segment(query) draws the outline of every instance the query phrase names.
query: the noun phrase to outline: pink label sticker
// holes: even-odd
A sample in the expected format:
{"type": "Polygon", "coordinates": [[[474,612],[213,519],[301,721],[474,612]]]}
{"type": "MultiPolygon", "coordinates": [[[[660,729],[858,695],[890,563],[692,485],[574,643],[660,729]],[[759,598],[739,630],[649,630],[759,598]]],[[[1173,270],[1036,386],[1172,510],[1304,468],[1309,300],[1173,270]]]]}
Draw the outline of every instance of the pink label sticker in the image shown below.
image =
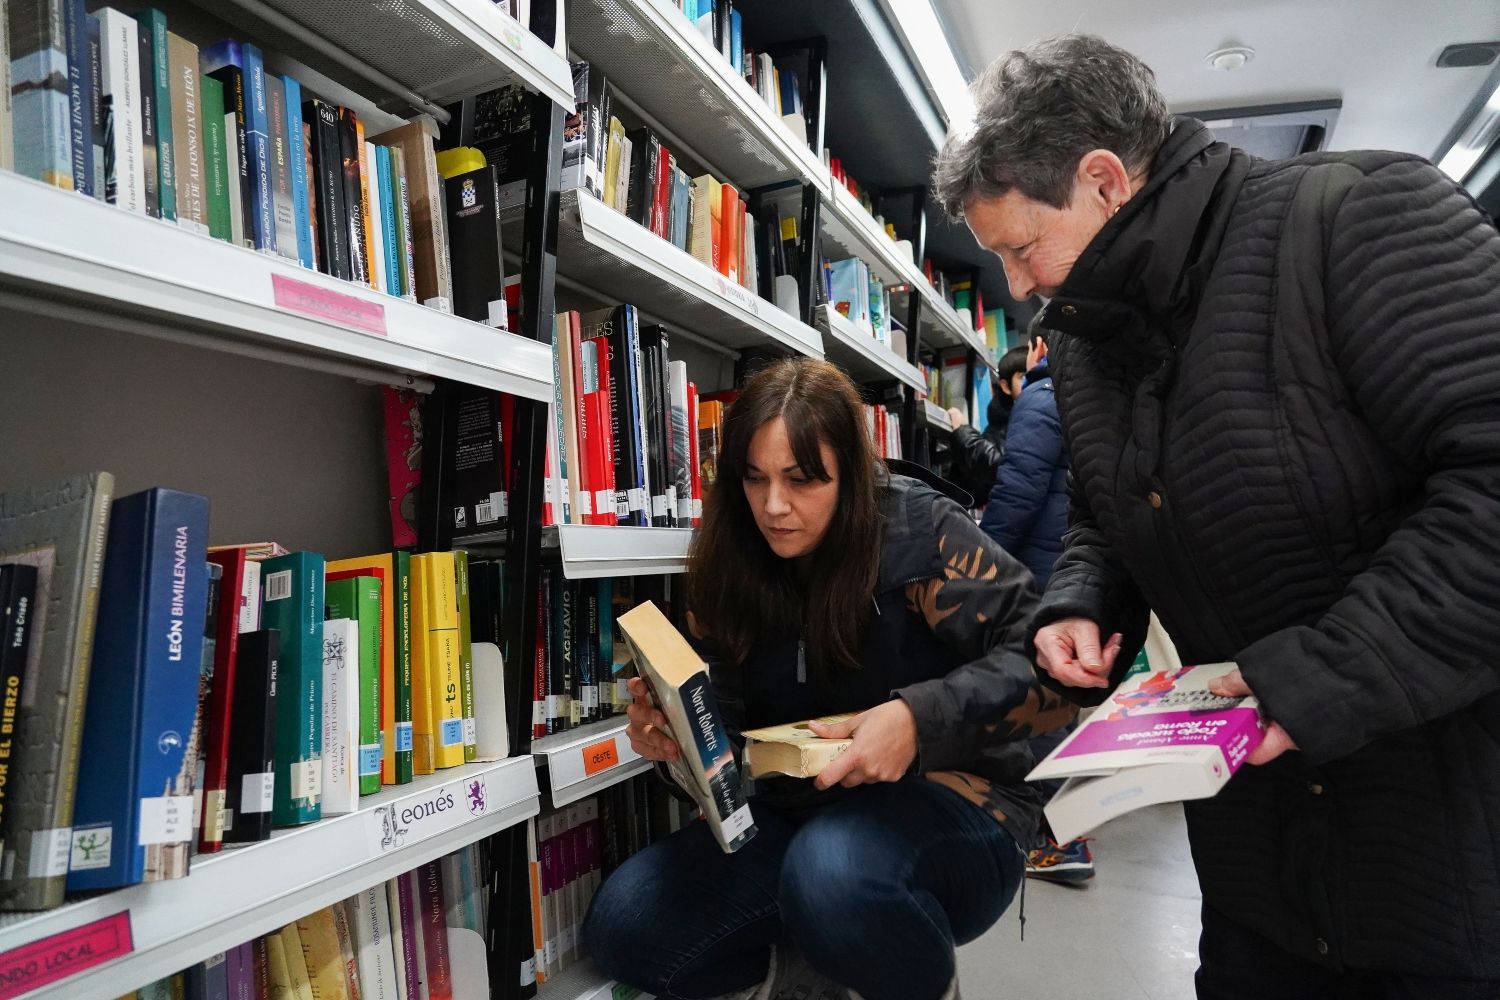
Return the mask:
{"type": "Polygon", "coordinates": [[[88,924],[67,930],[0,954],[0,1000],[10,1000],[132,952],[134,948],[128,910],[88,924]]]}
{"type": "Polygon", "coordinates": [[[383,305],[354,296],[333,291],[279,274],[272,274],[275,303],[281,308],[364,332],[383,336],[388,335],[383,305]]]}

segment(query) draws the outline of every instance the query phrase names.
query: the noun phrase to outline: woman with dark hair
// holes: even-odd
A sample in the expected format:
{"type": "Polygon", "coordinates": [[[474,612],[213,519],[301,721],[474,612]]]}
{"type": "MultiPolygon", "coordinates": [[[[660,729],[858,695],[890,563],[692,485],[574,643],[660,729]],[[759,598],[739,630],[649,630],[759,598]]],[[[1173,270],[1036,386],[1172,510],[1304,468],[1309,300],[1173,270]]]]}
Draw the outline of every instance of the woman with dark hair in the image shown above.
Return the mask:
{"type": "Polygon", "coordinates": [[[1154,610],[1187,663],[1237,661],[1220,694],[1256,695],[1269,721],[1265,741],[1217,797],[1186,804],[1188,830],[1204,901],[1197,991],[1200,999],[1500,998],[1500,532],[1500,236],[1466,192],[1421,157],[1391,152],[1321,153],[1265,162],[1216,140],[1201,122],[1173,117],[1141,60],[1095,37],[1068,35],[1001,56],[975,83],[976,125],[950,138],[935,167],[937,198],[1001,259],[1014,297],[1040,296],[1073,481],[1070,530],[1035,619],[1037,663],[1080,701],[1098,701],[1130,664],[1154,610]]]}
{"type": "MultiPolygon", "coordinates": [[[[582,930],[589,952],[610,975],[668,998],[777,996],[802,957],[817,971],[868,1000],[930,1000],[957,996],[954,948],[993,925],[1019,886],[1039,817],[1036,794],[1022,782],[1033,761],[1025,739],[1071,720],[1072,710],[1042,690],[1028,661],[1017,651],[1035,600],[1027,570],[989,541],[960,506],[922,482],[890,473],[872,450],[858,393],[841,371],[824,361],[800,360],[775,363],[752,378],[726,416],[719,471],[691,556],[687,592],[692,624],[708,657],[716,699],[736,744],[742,730],[840,713],[860,713],[842,725],[815,727],[820,736],[852,737],[853,745],[813,781],[758,779],[750,798],[759,833],[733,856],[722,853],[704,823],[695,823],[628,860],[601,888],[582,930]]],[[[679,750],[635,680],[628,734],[637,753],[657,761],[675,759],[679,750]]]]}

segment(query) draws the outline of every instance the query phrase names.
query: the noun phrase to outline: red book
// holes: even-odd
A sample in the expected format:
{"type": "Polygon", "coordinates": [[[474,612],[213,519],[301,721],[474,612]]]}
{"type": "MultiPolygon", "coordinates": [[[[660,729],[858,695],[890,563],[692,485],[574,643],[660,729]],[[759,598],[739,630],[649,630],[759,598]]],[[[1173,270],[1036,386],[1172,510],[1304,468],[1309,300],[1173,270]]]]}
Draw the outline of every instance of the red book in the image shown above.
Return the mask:
{"type": "Polygon", "coordinates": [[[382,390],[386,460],[389,489],[389,507],[392,532],[392,548],[413,548],[417,543],[415,524],[421,479],[422,457],[420,434],[421,422],[421,397],[416,391],[385,386],[382,390]]]}
{"type": "MultiPolygon", "coordinates": [[[[566,314],[567,346],[571,354],[573,411],[576,428],[578,454],[568,453],[569,476],[573,476],[576,465],[578,494],[571,498],[577,523],[595,524],[593,498],[598,486],[594,480],[592,462],[589,458],[592,446],[588,437],[592,430],[585,416],[585,404],[586,390],[582,357],[580,315],[576,310],[566,314]]],[[[564,379],[564,391],[568,388],[564,379]]]]}
{"type": "Polygon", "coordinates": [[[884,407],[877,405],[875,411],[875,441],[877,453],[882,457],[886,457],[886,411],[884,407]]]}
{"type": "Polygon", "coordinates": [[[699,398],[696,384],[690,381],[687,386],[689,403],[688,416],[692,510],[692,527],[700,526],[702,514],[702,496],[698,429],[699,425],[699,398]]]}
{"type": "Polygon", "coordinates": [[[582,407],[583,421],[588,426],[585,450],[589,481],[593,492],[593,513],[586,523],[608,525],[618,524],[615,497],[614,456],[609,395],[607,390],[609,375],[608,344],[595,337],[582,346],[585,356],[592,355],[592,361],[585,360],[583,370],[593,377],[585,378],[585,391],[582,407]]]}
{"type": "Polygon", "coordinates": [[[741,205],[738,191],[732,184],[724,183],[721,187],[721,203],[720,224],[722,228],[719,271],[737,284],[739,278],[739,265],[741,257],[741,240],[739,229],[742,223],[741,205]]]}
{"type": "Polygon", "coordinates": [[[432,1000],[453,1000],[452,976],[449,956],[445,906],[440,865],[440,861],[430,861],[415,872],[420,892],[420,917],[422,928],[426,969],[426,995],[432,1000]]]}
{"type": "Polygon", "coordinates": [[[246,601],[253,595],[258,600],[258,587],[246,588],[248,558],[244,547],[210,552],[208,559],[222,568],[213,673],[204,710],[201,755],[203,763],[200,827],[198,850],[207,853],[218,852],[223,846],[223,811],[229,771],[229,745],[231,733],[231,707],[240,627],[246,601]]]}
{"type": "Polygon", "coordinates": [[[545,615],[545,583],[539,582],[536,606],[536,638],[533,657],[534,672],[533,681],[533,738],[540,739],[547,735],[547,708],[546,704],[547,690],[546,678],[547,662],[547,650],[545,638],[547,633],[547,623],[545,615]]]}
{"type": "Polygon", "coordinates": [[[663,239],[669,239],[670,197],[675,161],[668,149],[663,146],[660,150],[656,180],[657,184],[651,212],[652,232],[663,239]]]}

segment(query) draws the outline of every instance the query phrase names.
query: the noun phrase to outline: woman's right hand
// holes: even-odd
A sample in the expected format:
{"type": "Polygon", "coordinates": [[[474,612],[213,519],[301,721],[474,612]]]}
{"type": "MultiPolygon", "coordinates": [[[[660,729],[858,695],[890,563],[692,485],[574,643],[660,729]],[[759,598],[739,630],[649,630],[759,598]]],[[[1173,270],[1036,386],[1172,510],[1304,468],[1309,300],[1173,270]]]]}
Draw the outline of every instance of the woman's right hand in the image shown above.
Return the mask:
{"type": "Polygon", "coordinates": [[[667,719],[650,702],[645,682],[639,677],[628,679],[628,687],[633,699],[626,711],[630,721],[626,731],[632,749],[641,757],[653,761],[668,762],[680,759],[681,754],[678,744],[667,733],[667,719]]]}

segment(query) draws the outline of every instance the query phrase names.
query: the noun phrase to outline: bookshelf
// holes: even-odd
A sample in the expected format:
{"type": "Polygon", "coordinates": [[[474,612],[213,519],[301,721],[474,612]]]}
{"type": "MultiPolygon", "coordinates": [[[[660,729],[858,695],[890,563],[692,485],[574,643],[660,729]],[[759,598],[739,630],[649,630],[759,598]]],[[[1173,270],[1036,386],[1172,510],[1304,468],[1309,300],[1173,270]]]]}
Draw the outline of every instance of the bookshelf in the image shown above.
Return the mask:
{"type": "Polygon", "coordinates": [[[928,425],[932,429],[944,432],[951,432],[952,426],[944,409],[929,400],[924,400],[922,406],[922,413],[928,425]]]}
{"type": "Polygon", "coordinates": [[[537,777],[529,757],[479,763],[423,777],[361,800],[359,811],[275,834],[271,840],[195,859],[189,878],[141,885],[65,905],[59,909],[0,921],[0,965],[13,951],[31,946],[44,952],[49,938],[127,914],[129,953],[25,994],[29,998],[66,998],[70,1000],[111,1000],[134,986],[146,984],[529,818],[540,810],[537,777]],[[451,795],[454,806],[412,821],[418,806],[451,795]],[[483,790],[483,807],[473,807],[469,792],[477,782],[483,790]]]}
{"type": "Polygon", "coordinates": [[[693,529],[569,524],[547,528],[543,535],[543,554],[557,556],[566,578],[572,579],[684,573],[687,567],[687,554],[694,534],[693,529]]]}
{"type": "MultiPolygon", "coordinates": [[[[611,1000],[616,981],[603,974],[590,960],[585,959],[546,981],[538,991],[539,1000],[611,1000]]],[[[640,1000],[650,1000],[644,995],[640,995],[640,1000]]]]}
{"type": "Polygon", "coordinates": [[[562,194],[558,225],[558,266],[560,274],[613,301],[634,303],[643,313],[727,348],[774,347],[786,353],[820,357],[825,353],[819,332],[711,268],[587,193],[573,191],[562,194]]]}
{"type": "Polygon", "coordinates": [[[548,399],[551,392],[551,351],[544,345],[312,271],[285,260],[223,242],[6,172],[0,174],[0,302],[0,306],[53,317],[79,319],[120,330],[367,379],[445,378],[505,391],[530,399],[548,399]]]}
{"type": "Polygon", "coordinates": [[[624,733],[629,721],[622,716],[604,719],[572,730],[533,741],[532,752],[538,770],[547,774],[546,792],[553,807],[572,803],[652,768],[651,762],[639,756],[632,750],[624,733]]]}
{"type": "Polygon", "coordinates": [[[925,390],[925,384],[919,370],[873,337],[871,333],[857,326],[830,305],[825,304],[821,309],[829,330],[825,340],[825,348],[828,358],[843,367],[858,382],[896,381],[913,390],[925,390]]]}

